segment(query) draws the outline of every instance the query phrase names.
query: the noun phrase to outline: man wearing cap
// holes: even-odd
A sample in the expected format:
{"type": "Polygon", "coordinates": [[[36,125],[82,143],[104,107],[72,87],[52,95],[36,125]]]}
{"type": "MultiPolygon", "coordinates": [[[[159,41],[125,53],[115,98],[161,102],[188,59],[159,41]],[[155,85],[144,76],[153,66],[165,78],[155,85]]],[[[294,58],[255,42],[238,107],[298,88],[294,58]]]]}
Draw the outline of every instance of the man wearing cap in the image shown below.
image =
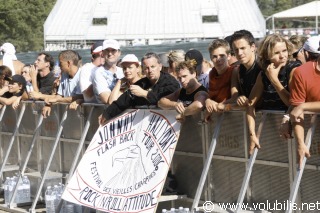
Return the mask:
{"type": "MultiPolygon", "coordinates": [[[[318,57],[316,61],[309,61],[302,65],[296,68],[293,74],[290,86],[290,116],[295,136],[298,146],[297,148],[299,157],[299,162],[301,166],[304,157],[310,157],[309,151],[307,147],[304,143],[304,126],[303,122],[304,118],[304,111],[309,111],[320,112],[320,57],[318,57]]],[[[313,37],[312,42],[306,42],[304,46],[308,51],[315,53],[320,53],[320,37],[313,37]],[[316,43],[319,46],[316,49],[316,43]]],[[[288,134],[287,138],[291,136],[288,134]]]]}
{"type": "Polygon", "coordinates": [[[101,66],[105,64],[105,60],[102,54],[103,45],[103,41],[98,41],[93,44],[91,48],[91,62],[86,64],[82,66],[80,76],[80,89],[83,94],[84,98],[84,102],[88,103],[92,103],[97,102],[93,90],[93,80],[95,71],[101,66]]]}
{"type": "Polygon", "coordinates": [[[5,43],[0,47],[0,51],[2,55],[3,53],[3,58],[4,59],[0,60],[0,65],[4,65],[9,67],[11,70],[13,75],[16,74],[21,74],[23,67],[24,67],[24,63],[20,62],[22,61],[17,60],[17,58],[15,54],[16,52],[15,47],[10,43],[5,43]]]}
{"type": "MultiPolygon", "coordinates": [[[[305,60],[306,61],[316,61],[318,59],[320,52],[318,49],[319,45],[319,36],[314,36],[309,38],[308,38],[304,44],[303,45],[302,49],[305,60]]],[[[301,50],[298,52],[299,53],[301,50]]]]}
{"type": "Polygon", "coordinates": [[[154,53],[147,53],[142,59],[142,66],[145,73],[146,77],[139,80],[126,91],[104,111],[102,115],[99,116],[99,124],[102,125],[108,120],[119,114],[130,107],[140,106],[147,105],[157,105],[157,103],[161,98],[174,92],[179,88],[179,84],[174,77],[167,73],[161,72],[162,67],[159,56],[154,53]]]}
{"type": "Polygon", "coordinates": [[[208,91],[209,87],[209,74],[212,68],[212,67],[208,61],[204,59],[202,53],[199,51],[195,49],[190,49],[185,55],[185,61],[194,59],[197,63],[197,68],[196,66],[197,72],[197,78],[198,82],[202,84],[208,91]]]}
{"type": "Polygon", "coordinates": [[[8,90],[6,93],[5,92],[1,98],[0,96],[0,104],[5,105],[11,105],[15,103],[16,101],[20,101],[20,99],[24,92],[26,87],[26,81],[24,77],[20,75],[14,75],[11,77],[5,77],[7,81],[8,80],[9,81],[8,90]]]}
{"type": "Polygon", "coordinates": [[[98,103],[103,103],[107,104],[110,94],[116,83],[118,79],[122,79],[124,77],[122,69],[119,67],[117,67],[117,63],[121,54],[120,47],[119,43],[115,40],[105,40],[102,47],[105,60],[104,65],[98,68],[95,72],[93,80],[93,87],[94,93],[98,103]]]}

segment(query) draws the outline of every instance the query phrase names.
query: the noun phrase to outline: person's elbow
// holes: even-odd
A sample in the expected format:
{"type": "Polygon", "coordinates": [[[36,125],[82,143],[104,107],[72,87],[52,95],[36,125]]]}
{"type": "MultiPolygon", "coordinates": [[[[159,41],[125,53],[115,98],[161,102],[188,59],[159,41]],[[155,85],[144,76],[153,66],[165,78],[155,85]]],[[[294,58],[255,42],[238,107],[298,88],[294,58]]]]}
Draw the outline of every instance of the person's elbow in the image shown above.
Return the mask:
{"type": "Polygon", "coordinates": [[[204,101],[195,101],[194,104],[194,106],[197,112],[198,112],[202,111],[203,107],[204,109],[205,103],[204,101]]]}
{"type": "Polygon", "coordinates": [[[102,93],[98,96],[100,96],[101,103],[106,104],[110,103],[109,102],[110,93],[102,93]]]}

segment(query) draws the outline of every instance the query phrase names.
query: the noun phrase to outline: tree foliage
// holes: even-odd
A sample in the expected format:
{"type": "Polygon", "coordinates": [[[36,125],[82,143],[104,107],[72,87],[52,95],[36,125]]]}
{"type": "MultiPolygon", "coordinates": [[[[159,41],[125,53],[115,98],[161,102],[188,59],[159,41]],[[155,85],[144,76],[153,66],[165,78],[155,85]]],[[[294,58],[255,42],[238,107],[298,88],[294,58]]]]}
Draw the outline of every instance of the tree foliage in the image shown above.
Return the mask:
{"type": "Polygon", "coordinates": [[[55,4],[56,0],[42,1],[44,0],[0,0],[0,43],[10,42],[15,45],[17,52],[24,51],[38,51],[43,49],[43,43],[44,45],[43,37],[43,25],[48,15],[55,4]]]}
{"type": "Polygon", "coordinates": [[[279,12],[304,4],[314,1],[315,0],[256,0],[257,3],[261,11],[265,18],[275,13],[279,12]]]}

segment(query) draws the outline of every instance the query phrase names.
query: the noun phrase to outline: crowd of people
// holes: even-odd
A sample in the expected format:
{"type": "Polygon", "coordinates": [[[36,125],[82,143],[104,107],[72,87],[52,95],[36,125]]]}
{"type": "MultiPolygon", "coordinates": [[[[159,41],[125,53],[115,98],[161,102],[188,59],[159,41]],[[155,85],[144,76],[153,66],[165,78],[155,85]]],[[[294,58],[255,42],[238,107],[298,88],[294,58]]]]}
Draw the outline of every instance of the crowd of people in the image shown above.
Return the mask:
{"type": "Polygon", "coordinates": [[[4,55],[0,63],[0,105],[12,105],[15,109],[21,100],[42,100],[46,103],[42,111],[44,117],[50,115],[52,104],[61,102],[70,104],[70,109],[75,109],[83,103],[99,103],[109,105],[99,117],[99,123],[102,125],[128,108],[144,105],[157,105],[163,109],[175,109],[177,113],[176,119],[180,122],[184,121],[186,117],[205,111],[205,122],[210,122],[213,113],[228,111],[234,107],[242,107],[247,113],[250,141],[250,153],[256,148],[260,148],[259,140],[256,135],[255,128],[255,110],[279,110],[285,112],[280,128],[280,137],[287,139],[292,138],[291,128],[298,143],[299,160],[311,156],[304,142],[304,131],[303,127],[304,111],[320,111],[320,88],[317,80],[320,76],[320,37],[316,36],[308,38],[300,36],[293,36],[288,39],[278,34],[268,35],[259,42],[253,37],[252,33],[246,30],[239,30],[224,39],[216,39],[211,42],[208,48],[210,60],[204,59],[202,53],[196,49],[192,49],[186,52],[182,50],[173,50],[167,53],[158,54],[153,52],[146,53],[140,60],[133,54],[127,54],[121,59],[121,49],[117,40],[109,40],[95,42],[91,48],[91,62],[83,65],[80,54],[73,50],[65,50],[60,52],[58,60],[61,73],[57,73],[53,70],[55,62],[52,56],[45,52],[39,53],[34,64],[24,64],[16,59],[14,46],[8,42],[1,46],[0,50],[4,55]]]}

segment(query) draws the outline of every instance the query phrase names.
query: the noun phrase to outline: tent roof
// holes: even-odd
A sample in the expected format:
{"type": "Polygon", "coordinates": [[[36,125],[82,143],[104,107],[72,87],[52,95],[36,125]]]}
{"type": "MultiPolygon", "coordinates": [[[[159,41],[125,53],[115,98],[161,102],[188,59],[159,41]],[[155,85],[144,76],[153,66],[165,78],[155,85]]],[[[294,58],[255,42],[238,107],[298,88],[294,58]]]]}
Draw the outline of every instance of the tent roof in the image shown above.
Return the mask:
{"type": "Polygon", "coordinates": [[[283,11],[272,15],[271,17],[278,18],[283,18],[302,17],[309,17],[320,16],[320,1],[314,1],[309,3],[283,11]]]}

